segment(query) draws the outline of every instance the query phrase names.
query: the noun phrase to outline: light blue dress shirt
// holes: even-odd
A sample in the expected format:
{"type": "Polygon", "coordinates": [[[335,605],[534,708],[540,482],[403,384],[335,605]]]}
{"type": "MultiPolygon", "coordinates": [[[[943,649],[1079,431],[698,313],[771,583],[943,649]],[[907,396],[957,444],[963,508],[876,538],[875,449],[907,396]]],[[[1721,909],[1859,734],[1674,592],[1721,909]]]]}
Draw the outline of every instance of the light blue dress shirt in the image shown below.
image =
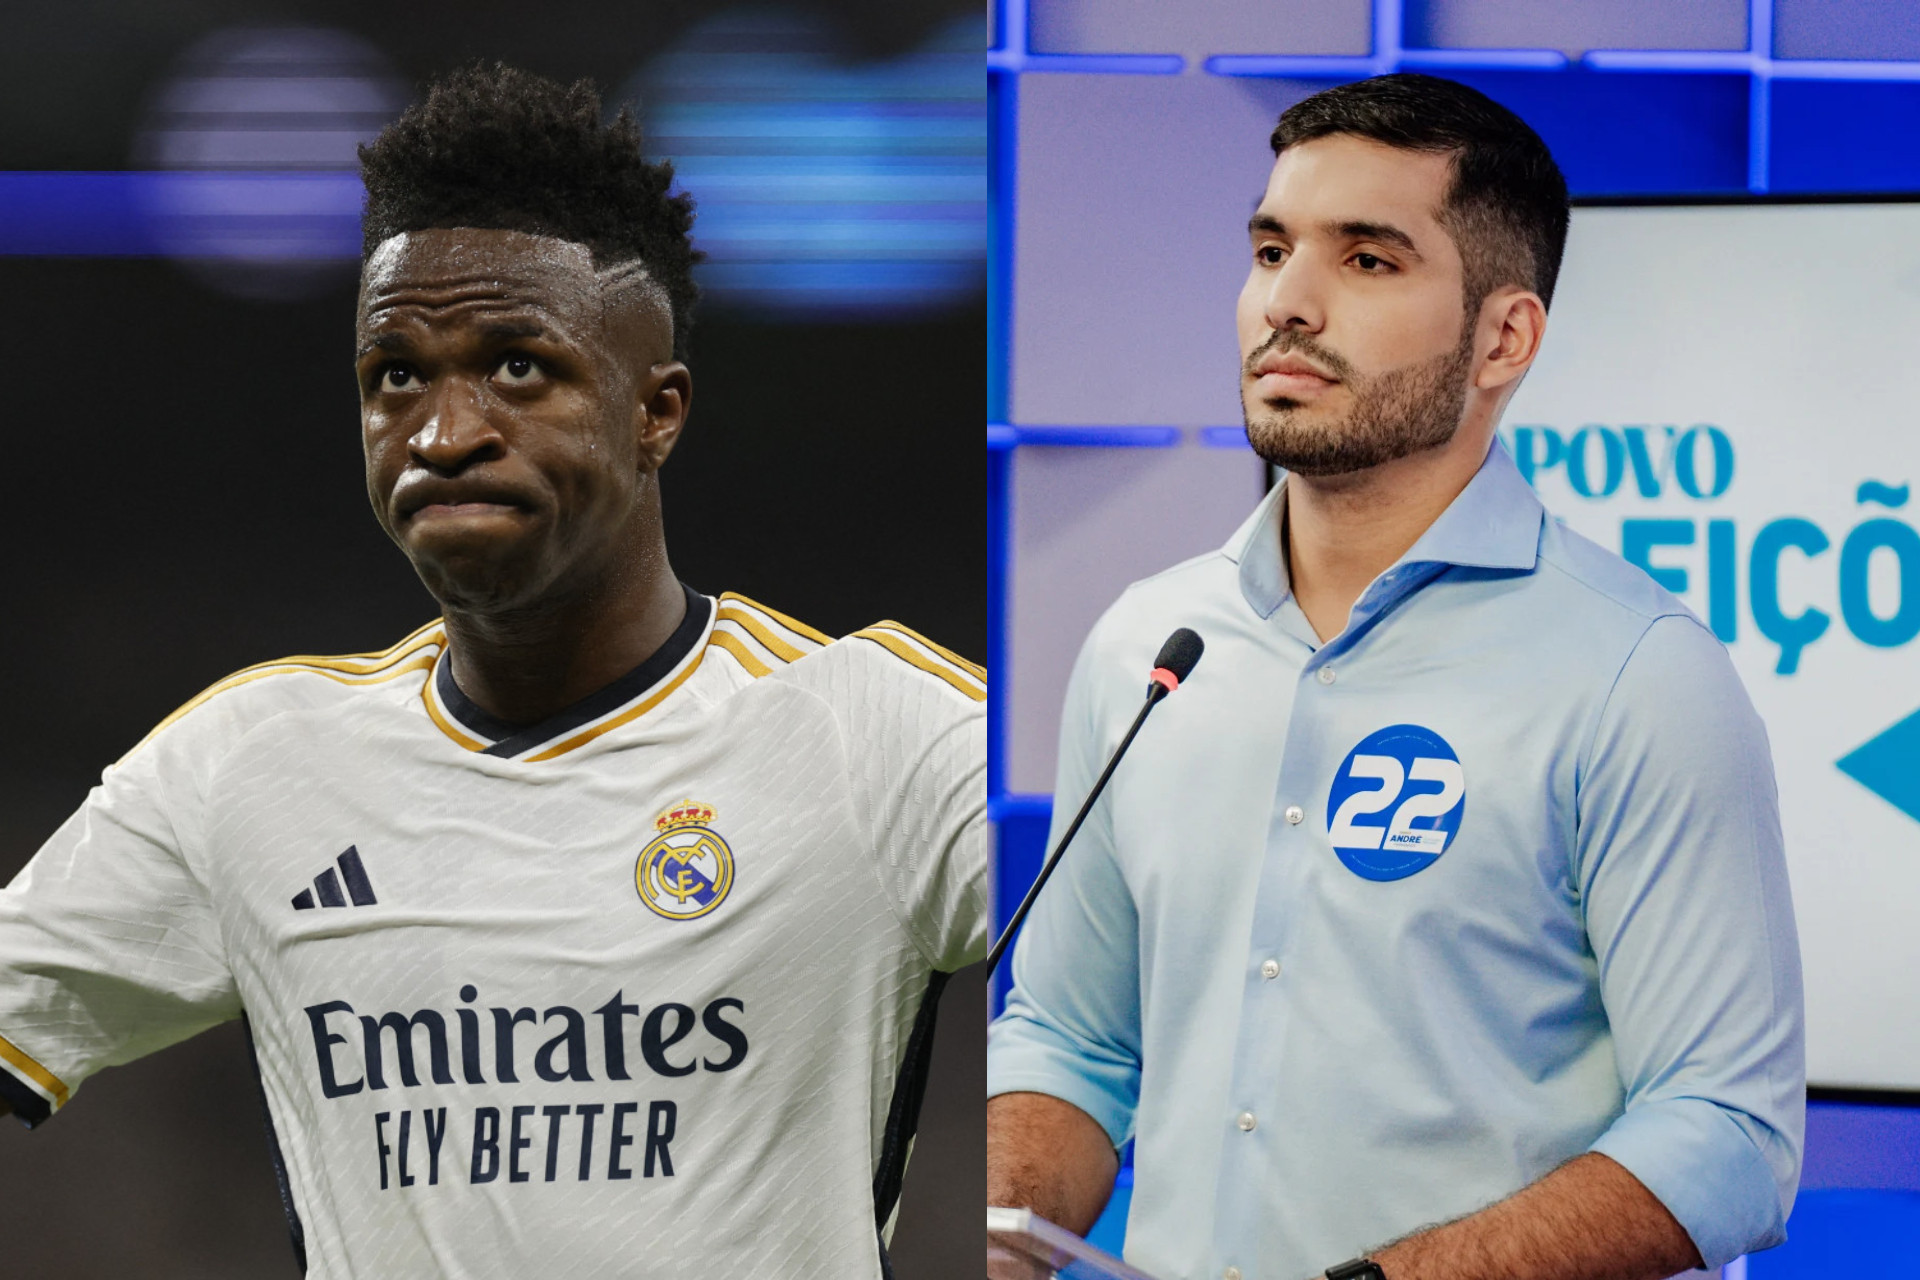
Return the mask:
{"type": "Polygon", "coordinates": [[[1278,487],[1224,547],[1131,586],[1088,637],[1068,689],[1061,735],[1055,838],[1139,708],[1153,654],[1172,628],[1191,625],[1208,646],[1193,676],[1154,713],[1037,904],[1014,956],[1015,987],[989,1041],[989,1092],[1038,1091],[1073,1102],[1136,1152],[1126,1258],[1163,1280],[1299,1280],[1385,1242],[1498,1201],[1584,1151],[1600,1151],[1626,1167],[1670,1209],[1711,1267],[1782,1240],[1802,1161],[1805,1068],[1799,959],[1767,736],[1720,642],[1646,574],[1552,521],[1497,442],[1476,477],[1408,553],[1360,596],[1345,631],[1322,646],[1290,594],[1278,533],[1286,486],[1278,487]]]}

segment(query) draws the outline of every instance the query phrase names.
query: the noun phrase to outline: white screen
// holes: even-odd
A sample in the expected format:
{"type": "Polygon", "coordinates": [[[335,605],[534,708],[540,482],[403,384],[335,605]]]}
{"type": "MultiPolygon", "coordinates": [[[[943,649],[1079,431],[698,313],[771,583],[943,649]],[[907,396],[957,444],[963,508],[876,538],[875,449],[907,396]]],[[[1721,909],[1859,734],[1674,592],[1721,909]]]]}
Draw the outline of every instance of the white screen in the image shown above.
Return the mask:
{"type": "Polygon", "coordinates": [[[1810,1081],[1825,1086],[1920,1089],[1920,640],[1920,503],[1910,500],[1920,476],[1920,204],[1579,208],[1541,356],[1508,409],[1501,432],[1551,510],[1586,536],[1653,566],[1702,618],[1714,617],[1771,736],[1805,972],[1810,1081]]]}

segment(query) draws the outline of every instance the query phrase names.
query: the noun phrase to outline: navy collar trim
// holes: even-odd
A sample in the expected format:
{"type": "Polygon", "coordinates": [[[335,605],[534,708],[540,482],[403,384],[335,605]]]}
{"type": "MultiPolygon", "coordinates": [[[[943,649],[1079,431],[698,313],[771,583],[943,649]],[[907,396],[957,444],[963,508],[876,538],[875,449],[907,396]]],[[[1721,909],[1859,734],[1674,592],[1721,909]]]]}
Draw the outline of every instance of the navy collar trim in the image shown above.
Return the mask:
{"type": "Polygon", "coordinates": [[[435,690],[442,708],[467,732],[487,742],[482,754],[506,758],[517,757],[608,715],[649,692],[686,659],[707,631],[713,609],[712,601],[682,584],[686,599],[686,616],[658,650],[623,676],[531,727],[516,725],[496,717],[473,702],[456,686],[450,660],[441,660],[434,668],[435,690]]]}

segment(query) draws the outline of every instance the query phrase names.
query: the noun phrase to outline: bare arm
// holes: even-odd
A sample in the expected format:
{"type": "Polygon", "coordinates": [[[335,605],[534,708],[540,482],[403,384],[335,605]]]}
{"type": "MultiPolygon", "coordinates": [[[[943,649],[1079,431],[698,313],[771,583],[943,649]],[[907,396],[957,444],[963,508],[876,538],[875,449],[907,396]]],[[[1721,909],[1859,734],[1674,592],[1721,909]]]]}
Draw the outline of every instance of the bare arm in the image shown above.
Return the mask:
{"type": "Polygon", "coordinates": [[[1509,1198],[1462,1219],[1418,1233],[1370,1254],[1389,1280],[1528,1280],[1545,1275],[1561,1280],[1660,1280],[1703,1264],[1693,1242],[1672,1214],[1627,1169],[1606,1156],[1591,1152],[1574,1159],[1509,1198]]]}
{"type": "Polygon", "coordinates": [[[1015,1092],[990,1098],[987,1111],[987,1205],[1029,1208],[1042,1217],[1083,1236],[1099,1218],[1111,1194],[1118,1169],[1118,1156],[1101,1126],[1082,1110],[1060,1099],[1039,1093],[1015,1092]]]}

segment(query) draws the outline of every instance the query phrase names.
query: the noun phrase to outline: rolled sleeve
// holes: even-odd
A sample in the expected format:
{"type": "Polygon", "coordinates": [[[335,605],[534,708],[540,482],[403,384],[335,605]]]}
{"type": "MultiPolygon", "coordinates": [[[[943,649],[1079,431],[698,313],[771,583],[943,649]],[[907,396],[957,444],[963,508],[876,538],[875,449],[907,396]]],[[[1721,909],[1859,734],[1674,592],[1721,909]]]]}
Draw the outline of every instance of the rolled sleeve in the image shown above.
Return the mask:
{"type": "Polygon", "coordinates": [[[1673,1213],[1710,1267],[1782,1242],[1799,1178],[1804,1128],[1804,1028],[1800,968],[1771,761],[1765,732],[1722,646],[1692,617],[1670,616],[1652,622],[1623,668],[1597,723],[1578,783],[1577,873],[1625,1095],[1625,1112],[1591,1147],[1625,1166],[1673,1213]]]}
{"type": "Polygon", "coordinates": [[[1117,1150],[1130,1136],[1138,1095],[1140,1072],[1138,1061],[1117,1055],[1086,1039],[1074,1035],[1025,1001],[1018,1008],[1011,997],[1006,1011],[991,1029],[988,1052],[989,1097],[1015,1092],[1038,1092],[1069,1102],[1099,1123],[1117,1150]]]}
{"type": "Polygon", "coordinates": [[[1654,1194],[1688,1232],[1708,1268],[1716,1268],[1748,1252],[1777,1245],[1785,1241],[1784,1218],[1792,1193],[1788,1187],[1784,1201],[1771,1164],[1762,1155],[1754,1130],[1771,1133],[1761,1123],[1703,1098],[1670,1098],[1632,1106],[1591,1148],[1617,1161],[1654,1194]]]}
{"type": "MultiPolygon", "coordinates": [[[[1013,955],[1013,985],[1004,1012],[990,1027],[987,1059],[989,1096],[1022,1091],[1046,1093],[1075,1105],[1099,1122],[1117,1148],[1131,1135],[1141,1082],[1139,978],[1137,907],[1117,861],[1104,805],[1097,805],[1034,905],[1013,955]]],[[[1110,746],[1094,687],[1099,631],[1084,647],[1069,685],[1062,723],[1055,807],[1049,849],[1094,781],[1110,746]]]]}

